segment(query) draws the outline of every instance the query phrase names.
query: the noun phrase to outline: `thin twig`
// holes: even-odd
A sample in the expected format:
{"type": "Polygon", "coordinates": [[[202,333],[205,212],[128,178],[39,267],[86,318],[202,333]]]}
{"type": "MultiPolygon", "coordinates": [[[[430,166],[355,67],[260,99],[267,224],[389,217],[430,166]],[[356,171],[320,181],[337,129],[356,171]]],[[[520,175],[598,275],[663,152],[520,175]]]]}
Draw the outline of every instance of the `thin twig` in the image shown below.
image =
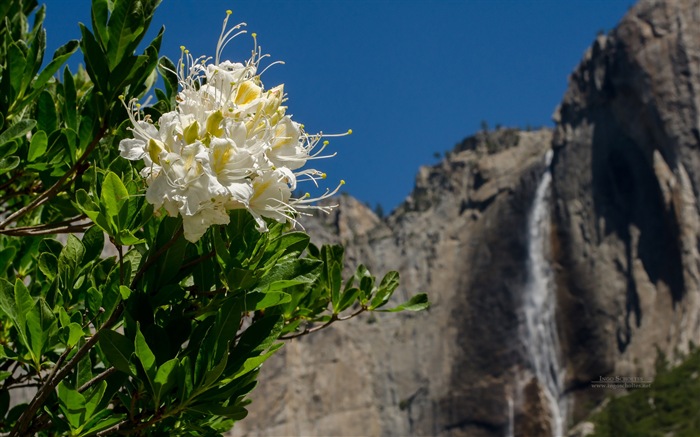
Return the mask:
{"type": "Polygon", "coordinates": [[[91,386],[107,378],[111,375],[117,371],[117,369],[113,367],[108,368],[108,369],[97,375],[78,388],[78,392],[81,393],[88,389],[91,386]]]}
{"type": "Polygon", "coordinates": [[[85,223],[81,224],[60,226],[46,225],[37,226],[33,226],[18,228],[0,229],[0,234],[12,236],[28,236],[45,235],[62,234],[84,232],[93,224],[90,223],[85,223]]]}
{"type": "Polygon", "coordinates": [[[341,317],[335,314],[332,315],[330,320],[322,325],[320,325],[313,327],[306,327],[303,331],[279,337],[280,340],[287,340],[296,338],[307,335],[325,328],[337,321],[344,321],[352,318],[366,311],[367,309],[366,307],[362,307],[356,312],[344,317],[341,317]]]}

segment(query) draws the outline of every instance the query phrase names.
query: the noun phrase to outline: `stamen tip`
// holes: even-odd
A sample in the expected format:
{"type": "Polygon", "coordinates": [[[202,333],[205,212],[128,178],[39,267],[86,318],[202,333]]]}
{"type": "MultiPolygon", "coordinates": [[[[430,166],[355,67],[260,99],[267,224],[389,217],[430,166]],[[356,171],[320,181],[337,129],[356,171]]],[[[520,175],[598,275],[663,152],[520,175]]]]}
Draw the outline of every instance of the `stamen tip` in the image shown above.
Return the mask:
{"type": "Polygon", "coordinates": [[[349,135],[353,133],[353,130],[352,129],[348,129],[347,134],[349,135]]]}
{"type": "Polygon", "coordinates": [[[257,33],[253,32],[252,34],[251,32],[251,36],[254,38],[258,37],[257,36],[257,33]]]}
{"type": "Polygon", "coordinates": [[[232,10],[228,9],[230,10],[226,10],[226,15],[230,15],[232,14],[232,10]]]}
{"type": "Polygon", "coordinates": [[[327,178],[327,174],[325,173],[321,173],[321,177],[322,179],[326,179],[327,178]]]}
{"type": "Polygon", "coordinates": [[[326,139],[323,143],[324,146],[328,145],[329,143],[328,139],[327,141],[326,139]]]}
{"type": "Polygon", "coordinates": [[[345,180],[341,180],[340,183],[340,185],[345,185],[346,184],[345,180]]]}

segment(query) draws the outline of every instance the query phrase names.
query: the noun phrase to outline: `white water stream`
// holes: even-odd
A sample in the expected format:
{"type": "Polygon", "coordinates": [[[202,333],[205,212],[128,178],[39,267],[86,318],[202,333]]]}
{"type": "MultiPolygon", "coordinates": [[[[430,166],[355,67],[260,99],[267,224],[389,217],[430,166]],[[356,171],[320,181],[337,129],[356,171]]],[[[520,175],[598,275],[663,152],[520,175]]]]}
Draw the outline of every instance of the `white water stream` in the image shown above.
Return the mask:
{"type": "Polygon", "coordinates": [[[556,326],[556,299],[551,266],[547,258],[549,251],[550,224],[549,209],[551,178],[550,166],[553,152],[549,150],[546,156],[546,170],[538,186],[532,208],[528,220],[528,278],[523,297],[525,321],[522,333],[532,371],[539,382],[549,405],[553,437],[561,437],[564,433],[566,407],[562,393],[564,374],[560,361],[561,351],[556,326]]]}

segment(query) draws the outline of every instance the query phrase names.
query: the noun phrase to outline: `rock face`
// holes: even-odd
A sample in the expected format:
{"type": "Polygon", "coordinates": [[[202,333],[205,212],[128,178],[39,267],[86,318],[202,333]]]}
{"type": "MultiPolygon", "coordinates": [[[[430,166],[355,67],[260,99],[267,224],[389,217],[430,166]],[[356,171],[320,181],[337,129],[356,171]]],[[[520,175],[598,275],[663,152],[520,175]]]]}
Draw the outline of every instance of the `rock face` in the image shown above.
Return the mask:
{"type": "Polygon", "coordinates": [[[526,280],[527,246],[527,219],[534,192],[544,168],[544,155],[551,145],[551,131],[530,132],[503,130],[465,140],[441,164],[420,169],[413,195],[385,221],[379,220],[368,208],[350,197],[340,197],[340,206],[334,213],[305,224],[316,242],[345,242],[348,265],[364,262],[377,275],[393,269],[400,271],[402,287],[397,291],[397,300],[404,300],[417,291],[428,291],[433,306],[428,312],[359,318],[287,344],[280,354],[264,366],[249,417],[238,425],[234,435],[416,435],[481,436],[504,435],[516,423],[515,380],[524,365],[525,348],[519,343],[520,293],[526,280]]]}
{"type": "Polygon", "coordinates": [[[288,343],[278,355],[265,364],[248,418],[236,426],[234,436],[311,435],[550,436],[574,424],[611,391],[592,388],[591,381],[603,376],[652,377],[658,349],[673,359],[700,339],[700,212],[698,208],[700,173],[700,0],[641,0],[608,36],[599,36],[569,80],[570,86],[556,114],[555,132],[503,130],[478,134],[458,145],[440,164],[419,169],[414,193],[386,219],[377,218],[368,208],[350,197],[341,197],[336,212],[304,223],[316,243],[343,242],[349,267],[364,262],[375,275],[398,269],[402,278],[396,301],[426,290],[433,305],[426,313],[360,317],[288,343]],[[548,210],[542,256],[551,272],[552,293],[535,308],[527,291],[533,278],[532,211],[537,198],[548,210]],[[555,359],[537,364],[544,354],[527,339],[540,339],[555,359]],[[545,175],[552,178],[549,197],[538,195],[545,175]],[[530,320],[549,307],[557,317],[530,320]],[[545,154],[553,150],[552,167],[546,167],[545,154]]]}
{"type": "Polygon", "coordinates": [[[589,381],[602,375],[652,376],[657,347],[669,357],[688,349],[689,341],[697,342],[700,333],[698,249],[699,226],[697,197],[700,181],[700,0],[651,1],[638,3],[608,37],[599,36],[570,79],[570,86],[557,113],[557,126],[554,137],[553,195],[558,294],[564,353],[568,360],[567,387],[576,402],[575,419],[586,413],[581,407],[607,393],[590,389],[589,381]]]}

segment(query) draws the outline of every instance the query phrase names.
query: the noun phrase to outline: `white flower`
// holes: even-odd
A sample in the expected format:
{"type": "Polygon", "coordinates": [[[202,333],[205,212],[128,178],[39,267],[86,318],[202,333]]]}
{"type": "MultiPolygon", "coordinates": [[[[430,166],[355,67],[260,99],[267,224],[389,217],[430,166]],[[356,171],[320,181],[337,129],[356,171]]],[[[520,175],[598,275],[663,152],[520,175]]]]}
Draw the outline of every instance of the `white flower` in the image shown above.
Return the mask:
{"type": "Polygon", "coordinates": [[[316,207],[310,203],[334,195],[342,184],[314,200],[308,194],[298,199],[291,197],[299,179],[316,183],[326,175],[315,169],[302,169],[310,159],[316,159],[329,142],[325,140],[320,150],[313,152],[323,135],[308,136],[302,126],[286,114],[285,97],[283,84],[266,91],[258,73],[260,61],[265,58],[256,42],[251,58],[243,63],[220,61],[221,52],[228,42],[241,33],[242,24],[227,30],[228,14],[217,47],[213,65],[207,63],[212,59],[203,57],[195,59],[184,48],[177,73],[181,89],[178,94],[176,110],[163,114],[155,125],[148,117],[140,119],[138,103],[130,102],[127,107],[132,124],[133,138],[121,140],[119,147],[120,155],[127,159],[145,163],[141,174],[147,181],[146,200],[157,208],[164,208],[170,216],[182,216],[185,239],[197,242],[210,226],[228,224],[230,210],[246,208],[255,219],[259,231],[267,231],[266,219],[296,224],[298,215],[311,208],[327,211],[330,207],[316,207]]]}
{"type": "Polygon", "coordinates": [[[277,169],[262,174],[253,180],[253,194],[249,203],[249,210],[255,219],[257,224],[257,229],[262,232],[267,230],[267,225],[263,217],[271,218],[281,223],[284,223],[290,220],[290,214],[296,211],[289,204],[291,194],[290,183],[295,183],[294,175],[287,170],[277,169]]]}

